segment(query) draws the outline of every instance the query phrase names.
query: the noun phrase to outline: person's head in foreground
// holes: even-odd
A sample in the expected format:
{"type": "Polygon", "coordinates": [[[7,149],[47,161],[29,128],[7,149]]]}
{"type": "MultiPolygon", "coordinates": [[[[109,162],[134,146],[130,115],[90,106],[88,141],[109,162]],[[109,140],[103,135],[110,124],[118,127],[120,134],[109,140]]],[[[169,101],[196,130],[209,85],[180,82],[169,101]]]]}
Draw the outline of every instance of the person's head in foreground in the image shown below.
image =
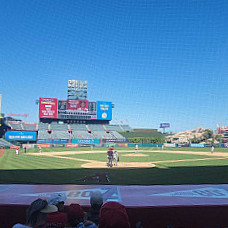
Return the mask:
{"type": "Polygon", "coordinates": [[[63,193],[55,193],[51,195],[49,200],[49,204],[54,205],[58,207],[58,211],[61,212],[65,211],[64,210],[64,202],[65,202],[67,198],[65,194],[63,193]]]}
{"type": "Polygon", "coordinates": [[[91,207],[96,210],[99,210],[103,204],[103,197],[100,191],[95,191],[91,193],[90,200],[91,207]]]}
{"type": "Polygon", "coordinates": [[[81,206],[78,204],[71,204],[70,206],[66,208],[67,218],[67,226],[65,227],[82,227],[95,228],[97,227],[93,222],[89,221],[86,220],[86,215],[83,210],[81,206]]]}
{"type": "Polygon", "coordinates": [[[84,211],[83,210],[79,204],[71,204],[70,206],[66,208],[66,209],[68,224],[69,227],[77,227],[78,224],[84,221],[85,215],[84,211]]]}
{"type": "Polygon", "coordinates": [[[37,228],[44,226],[46,223],[47,214],[50,213],[56,212],[58,209],[57,207],[53,205],[49,205],[47,201],[46,200],[38,199],[31,203],[31,204],[27,210],[26,211],[26,227],[25,225],[17,224],[12,227],[15,228],[24,228],[28,227],[37,228]]]}
{"type": "Polygon", "coordinates": [[[126,210],[124,206],[117,202],[108,202],[103,205],[100,212],[100,217],[99,228],[122,228],[129,228],[130,226],[128,216],[126,210]]]}

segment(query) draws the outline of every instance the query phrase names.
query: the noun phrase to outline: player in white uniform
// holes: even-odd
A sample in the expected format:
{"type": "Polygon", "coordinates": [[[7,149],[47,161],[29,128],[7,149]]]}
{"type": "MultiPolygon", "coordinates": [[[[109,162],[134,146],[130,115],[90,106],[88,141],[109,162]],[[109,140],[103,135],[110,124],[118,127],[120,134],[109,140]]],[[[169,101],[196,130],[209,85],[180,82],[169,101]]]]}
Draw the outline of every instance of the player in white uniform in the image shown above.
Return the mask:
{"type": "Polygon", "coordinates": [[[117,166],[118,159],[118,155],[117,151],[114,151],[113,154],[113,158],[114,166],[117,166]]]}
{"type": "Polygon", "coordinates": [[[211,149],[211,153],[215,152],[214,151],[214,146],[212,145],[211,149]]]}
{"type": "Polygon", "coordinates": [[[135,153],[138,153],[138,145],[136,143],[135,148],[135,153]]]}

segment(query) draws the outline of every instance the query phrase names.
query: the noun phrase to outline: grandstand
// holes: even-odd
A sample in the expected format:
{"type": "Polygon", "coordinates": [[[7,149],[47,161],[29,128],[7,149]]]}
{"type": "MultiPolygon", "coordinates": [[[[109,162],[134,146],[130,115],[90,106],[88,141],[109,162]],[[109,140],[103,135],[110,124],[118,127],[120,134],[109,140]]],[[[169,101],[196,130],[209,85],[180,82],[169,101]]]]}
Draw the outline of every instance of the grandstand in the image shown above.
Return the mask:
{"type": "Polygon", "coordinates": [[[0,148],[3,147],[9,147],[14,145],[5,140],[1,138],[0,139],[0,148]]]}
{"type": "MultiPolygon", "coordinates": [[[[79,124],[75,123],[71,124],[65,123],[60,122],[60,123],[56,122],[46,123],[40,122],[38,126],[38,140],[44,140],[65,139],[70,140],[74,138],[83,139],[118,139],[120,140],[125,138],[122,135],[116,131],[118,130],[118,131],[122,130],[121,126],[117,125],[113,125],[91,124],[79,124]]],[[[128,126],[124,125],[123,129],[132,129],[128,126]]]]}
{"type": "MultiPolygon", "coordinates": [[[[5,135],[7,140],[11,140],[13,142],[25,143],[29,142],[38,143],[68,143],[77,142],[78,139],[96,139],[98,143],[113,142],[123,142],[126,140],[122,132],[127,133],[133,132],[133,129],[128,125],[111,125],[110,122],[112,119],[112,109],[114,106],[112,102],[102,101],[88,101],[87,98],[73,97],[72,95],[65,100],[54,98],[39,98],[39,123],[34,123],[24,122],[18,119],[15,119],[9,116],[5,118],[6,125],[10,128],[5,135]]],[[[68,88],[71,92],[75,89],[72,85],[72,82],[74,85],[74,80],[71,80],[71,85],[70,89],[68,88]]],[[[86,82],[83,91],[87,91],[87,84],[86,82]]],[[[26,116],[20,114],[16,115],[11,113],[12,116],[26,116]]],[[[78,87],[75,91],[78,92],[78,87]]]]}

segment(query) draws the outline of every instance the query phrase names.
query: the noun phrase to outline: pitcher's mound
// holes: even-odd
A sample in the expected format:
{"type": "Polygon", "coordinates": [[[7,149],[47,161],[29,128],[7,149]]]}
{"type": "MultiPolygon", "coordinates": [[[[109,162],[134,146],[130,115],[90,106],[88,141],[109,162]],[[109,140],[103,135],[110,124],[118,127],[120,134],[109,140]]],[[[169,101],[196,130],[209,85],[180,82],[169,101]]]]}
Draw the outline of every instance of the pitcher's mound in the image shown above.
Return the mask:
{"type": "Polygon", "coordinates": [[[116,166],[111,167],[107,167],[107,163],[105,162],[90,162],[92,163],[88,163],[81,165],[81,166],[85,168],[111,168],[109,169],[116,168],[114,169],[119,168],[148,168],[155,167],[155,165],[153,163],[149,162],[118,162],[118,165],[116,166]]]}
{"type": "Polygon", "coordinates": [[[138,153],[132,153],[130,154],[123,155],[121,156],[135,157],[145,157],[149,155],[138,153]]]}

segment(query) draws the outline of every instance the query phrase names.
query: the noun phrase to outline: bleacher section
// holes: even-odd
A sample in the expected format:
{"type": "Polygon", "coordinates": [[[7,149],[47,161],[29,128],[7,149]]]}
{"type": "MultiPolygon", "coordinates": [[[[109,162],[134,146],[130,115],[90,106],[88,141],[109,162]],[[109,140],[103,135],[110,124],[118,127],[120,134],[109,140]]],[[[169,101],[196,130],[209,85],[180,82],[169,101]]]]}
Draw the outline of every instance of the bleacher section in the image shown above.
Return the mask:
{"type": "Polygon", "coordinates": [[[91,124],[75,124],[77,123],[72,124],[62,123],[60,124],[56,122],[52,122],[51,124],[45,123],[39,123],[38,139],[74,139],[72,138],[79,139],[124,139],[124,137],[116,131],[123,131],[123,129],[127,131],[132,131],[132,129],[127,125],[122,125],[121,127],[118,125],[113,125],[91,124]]]}
{"type": "Polygon", "coordinates": [[[3,147],[9,146],[9,147],[14,145],[5,140],[1,138],[0,139],[0,148],[3,147]]]}
{"type": "Polygon", "coordinates": [[[128,125],[121,125],[125,132],[133,132],[133,129],[128,125]]]}
{"type": "Polygon", "coordinates": [[[27,130],[28,131],[37,131],[38,127],[37,124],[22,123],[22,126],[25,131],[27,130]]]}
{"type": "Polygon", "coordinates": [[[38,126],[38,130],[40,131],[41,130],[48,130],[48,126],[49,124],[48,123],[44,123],[40,122],[38,126]]]}
{"type": "Polygon", "coordinates": [[[9,122],[8,124],[11,128],[13,130],[23,130],[23,126],[22,125],[19,121],[18,123],[16,122],[9,122]]]}

